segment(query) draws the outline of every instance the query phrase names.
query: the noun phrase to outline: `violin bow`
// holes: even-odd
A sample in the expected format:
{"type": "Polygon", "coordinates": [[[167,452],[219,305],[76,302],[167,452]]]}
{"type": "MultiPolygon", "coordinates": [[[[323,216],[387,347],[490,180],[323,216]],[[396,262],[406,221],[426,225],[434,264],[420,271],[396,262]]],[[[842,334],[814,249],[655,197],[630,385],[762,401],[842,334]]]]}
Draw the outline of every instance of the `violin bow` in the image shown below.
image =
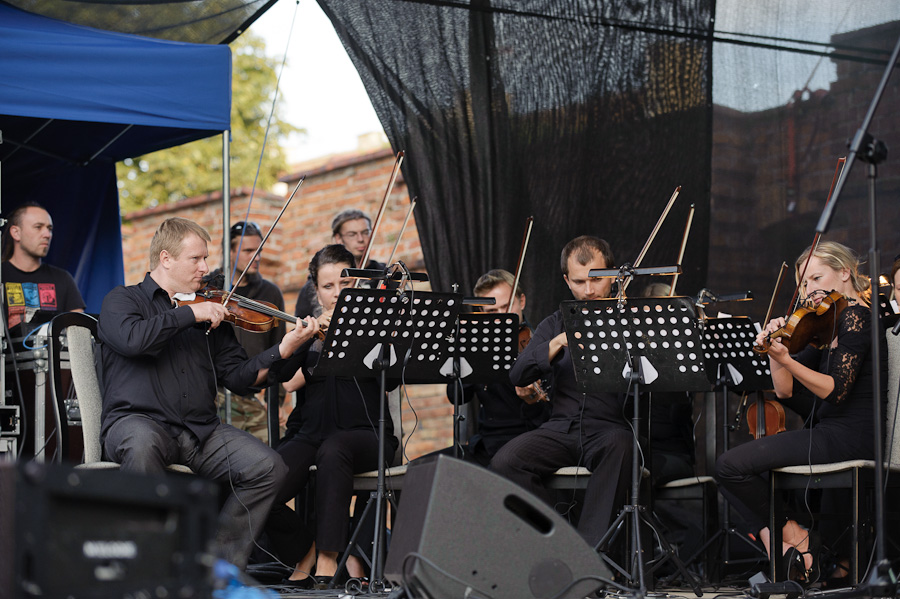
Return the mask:
{"type": "Polygon", "coordinates": [[[305,179],[305,175],[300,178],[300,180],[288,198],[258,247],[238,278],[233,284],[230,290],[222,303],[226,306],[229,301],[250,267],[259,255],[262,249],[284,213],[305,179]]]}
{"type": "MultiPolygon", "coordinates": [[[[817,231],[814,236],[813,242],[798,281],[797,286],[791,300],[787,314],[791,314],[796,309],[799,298],[799,294],[807,268],[812,256],[818,245],[821,234],[817,231]]],[[[834,188],[841,174],[847,157],[842,157],[837,160],[835,171],[829,192],[827,197],[825,206],[827,207],[831,200],[834,188]]]]}
{"type": "MultiPolygon", "coordinates": [[[[399,172],[404,156],[404,151],[399,151],[381,204],[372,227],[372,231],[360,264],[356,265],[360,268],[364,268],[368,263],[371,251],[377,231],[382,221],[390,195],[399,172]]],[[[354,280],[354,288],[358,287],[360,279],[354,280]]]]}
{"type": "Polygon", "coordinates": [[[773,292],[764,321],[763,322],[765,326],[771,319],[773,314],[775,301],[780,291],[783,281],[783,275],[788,271],[788,266],[786,262],[782,262],[773,292]]]}
{"type": "Polygon", "coordinates": [[[515,296],[524,262],[524,259],[530,239],[534,220],[533,216],[529,216],[526,220],[526,224],[516,268],[513,284],[507,305],[507,312],[511,312],[511,304],[515,296]]]}
{"type": "MultiPolygon", "coordinates": [[[[680,192],[681,186],[679,185],[674,191],[641,251],[633,264],[634,268],[638,268],[646,254],[655,237],[667,216],[680,192]]],[[[624,283],[620,292],[624,297],[624,293],[631,281],[633,277],[629,277],[624,283]]]]}
{"type": "MultiPolygon", "coordinates": [[[[678,256],[676,265],[681,268],[683,258],[695,211],[695,205],[691,204],[678,256]]],[[[679,275],[677,272],[673,277],[670,289],[669,297],[674,297],[676,287],[679,275]]]]}
{"type": "Polygon", "coordinates": [[[412,200],[401,228],[387,263],[389,267],[393,262],[394,257],[397,251],[402,237],[415,208],[417,203],[417,197],[412,200]]]}

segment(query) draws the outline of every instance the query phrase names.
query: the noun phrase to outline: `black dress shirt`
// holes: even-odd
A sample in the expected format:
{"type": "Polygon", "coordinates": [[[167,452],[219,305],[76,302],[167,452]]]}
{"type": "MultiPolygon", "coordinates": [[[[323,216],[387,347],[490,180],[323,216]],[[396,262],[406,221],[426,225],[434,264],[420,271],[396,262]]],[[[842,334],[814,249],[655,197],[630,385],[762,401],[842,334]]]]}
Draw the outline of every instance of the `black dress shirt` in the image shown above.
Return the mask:
{"type": "Polygon", "coordinates": [[[102,366],[103,403],[101,439],[112,424],[123,416],[137,413],[146,414],[175,434],[180,429],[189,429],[202,443],[218,424],[215,402],[217,382],[240,394],[250,393],[261,369],[269,367],[281,357],[277,345],[250,359],[236,338],[231,324],[225,323],[207,333],[207,323],[196,323],[190,306],[175,307],[166,292],[148,274],[141,283],[131,286],[120,286],[112,290],[103,301],[98,328],[102,366]]]}
{"type": "Polygon", "coordinates": [[[616,393],[584,394],[578,389],[571,354],[567,348],[562,348],[551,364],[548,359],[550,341],[564,330],[564,321],[561,313],[558,309],[539,324],[529,344],[522,352],[510,371],[510,380],[514,385],[523,387],[547,375],[552,375],[551,418],[540,427],[568,434],[581,423],[585,433],[592,434],[599,430],[598,423],[614,423],[626,426],[624,395],[616,393]]]}

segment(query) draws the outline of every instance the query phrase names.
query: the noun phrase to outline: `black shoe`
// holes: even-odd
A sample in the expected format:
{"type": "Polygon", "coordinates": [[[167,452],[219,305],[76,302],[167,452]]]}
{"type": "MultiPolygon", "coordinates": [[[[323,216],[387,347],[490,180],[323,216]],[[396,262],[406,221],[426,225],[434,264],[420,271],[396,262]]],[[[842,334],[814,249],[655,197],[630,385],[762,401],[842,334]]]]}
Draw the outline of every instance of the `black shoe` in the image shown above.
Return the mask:
{"type": "Polygon", "coordinates": [[[806,552],[798,552],[801,562],[803,572],[803,576],[800,581],[806,584],[811,584],[817,582],[821,579],[820,558],[822,551],[822,542],[821,537],[818,532],[809,531],[808,547],[806,552]],[[804,558],[805,555],[810,555],[812,559],[810,567],[806,569],[804,558]]]}
{"type": "MultiPolygon", "coordinates": [[[[317,576],[313,588],[317,590],[324,590],[328,588],[329,584],[331,584],[334,578],[333,576],[317,576]]],[[[335,585],[338,583],[335,581],[335,585]]]]}
{"type": "Polygon", "coordinates": [[[294,589],[310,590],[314,588],[315,583],[312,577],[308,576],[306,578],[295,580],[293,580],[286,578],[282,580],[279,586],[294,589]]]}
{"type": "Polygon", "coordinates": [[[802,582],[806,582],[806,570],[803,555],[794,547],[790,547],[784,552],[782,560],[783,576],[784,580],[802,582]]]}

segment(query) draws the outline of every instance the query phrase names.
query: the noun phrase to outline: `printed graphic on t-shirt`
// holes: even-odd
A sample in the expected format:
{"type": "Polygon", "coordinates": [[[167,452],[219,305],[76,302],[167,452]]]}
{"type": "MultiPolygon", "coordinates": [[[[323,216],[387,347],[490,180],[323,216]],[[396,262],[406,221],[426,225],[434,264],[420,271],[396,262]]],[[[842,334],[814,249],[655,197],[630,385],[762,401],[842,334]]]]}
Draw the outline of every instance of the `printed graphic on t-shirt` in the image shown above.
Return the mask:
{"type": "Polygon", "coordinates": [[[40,309],[45,310],[57,311],[57,298],[55,284],[51,283],[41,283],[37,285],[38,289],[39,303],[40,309]]]}
{"type": "Polygon", "coordinates": [[[28,322],[37,310],[56,311],[58,307],[55,283],[20,283],[6,282],[5,286],[8,311],[8,326],[12,327],[24,321],[28,322]]]}

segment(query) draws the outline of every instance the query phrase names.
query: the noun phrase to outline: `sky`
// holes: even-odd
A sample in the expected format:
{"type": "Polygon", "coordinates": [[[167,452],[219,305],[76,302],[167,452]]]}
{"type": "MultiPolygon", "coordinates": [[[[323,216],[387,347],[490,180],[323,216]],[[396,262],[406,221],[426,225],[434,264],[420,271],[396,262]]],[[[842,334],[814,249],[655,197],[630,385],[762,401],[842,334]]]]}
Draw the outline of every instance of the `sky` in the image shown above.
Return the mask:
{"type": "Polygon", "coordinates": [[[293,136],[286,144],[289,162],[294,163],[332,153],[352,150],[357,147],[357,136],[364,133],[384,132],[359,77],[330,22],[314,0],[280,0],[248,28],[251,32],[264,38],[267,54],[280,62],[287,48],[287,64],[281,78],[278,103],[285,119],[293,125],[308,130],[305,137],[293,136]]]}

